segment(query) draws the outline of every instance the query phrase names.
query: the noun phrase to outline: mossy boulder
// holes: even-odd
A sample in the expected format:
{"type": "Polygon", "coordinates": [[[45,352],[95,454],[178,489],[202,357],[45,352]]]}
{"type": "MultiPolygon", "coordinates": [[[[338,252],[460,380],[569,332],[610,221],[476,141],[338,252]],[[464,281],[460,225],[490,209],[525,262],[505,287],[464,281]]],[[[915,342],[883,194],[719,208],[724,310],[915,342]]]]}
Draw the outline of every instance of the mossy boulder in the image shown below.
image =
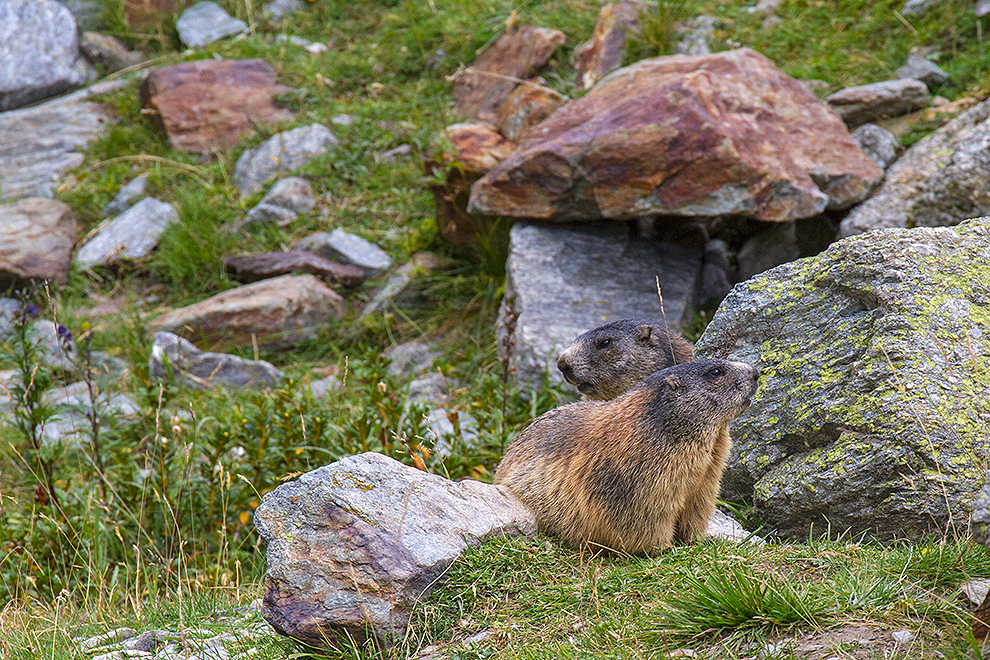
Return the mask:
{"type": "Polygon", "coordinates": [[[848,529],[884,540],[918,537],[929,532],[965,534],[976,493],[984,483],[990,446],[990,234],[990,218],[976,218],[952,228],[878,230],[840,241],[818,256],[782,265],[733,288],[695,348],[696,358],[724,358],[752,363],[763,370],[762,385],[749,413],[736,420],[733,430],[735,444],[723,482],[722,498],[750,502],[766,525],[781,535],[799,538],[829,530],[833,536],[848,529]]]}

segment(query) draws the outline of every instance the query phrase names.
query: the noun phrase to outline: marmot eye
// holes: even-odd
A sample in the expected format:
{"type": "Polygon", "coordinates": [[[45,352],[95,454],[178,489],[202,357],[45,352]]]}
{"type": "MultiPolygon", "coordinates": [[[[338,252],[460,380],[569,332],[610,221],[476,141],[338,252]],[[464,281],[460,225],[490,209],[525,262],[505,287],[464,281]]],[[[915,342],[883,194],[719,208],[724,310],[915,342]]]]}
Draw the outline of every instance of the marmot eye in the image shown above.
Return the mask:
{"type": "Polygon", "coordinates": [[[723,375],[723,370],[719,367],[714,367],[709,370],[708,375],[714,377],[718,377],[723,375]]]}
{"type": "Polygon", "coordinates": [[[599,340],[596,344],[597,349],[603,349],[611,345],[612,340],[609,338],[599,340]]]}

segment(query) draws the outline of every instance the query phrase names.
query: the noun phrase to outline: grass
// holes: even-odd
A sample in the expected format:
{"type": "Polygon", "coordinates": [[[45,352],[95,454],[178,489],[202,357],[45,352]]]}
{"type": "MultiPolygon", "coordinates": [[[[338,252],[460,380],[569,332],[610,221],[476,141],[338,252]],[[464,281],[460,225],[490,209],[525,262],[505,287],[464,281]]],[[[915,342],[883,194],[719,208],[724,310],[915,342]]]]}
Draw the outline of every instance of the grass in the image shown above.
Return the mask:
{"type": "MultiPolygon", "coordinates": [[[[102,98],[117,116],[59,192],[87,231],[103,220],[100,211],[126,182],[146,171],[152,195],[177,207],[180,218],[148,261],[91,273],[72,272],[66,288],[23,295],[95,349],[127,360],[132,369],[123,379],[96,379],[105,394],[126,393],[139,403],[142,412],[65,451],[37,448],[13,424],[0,424],[0,592],[9,601],[0,613],[0,657],[80,657],[69,639],[118,627],[230,627],[220,614],[259,597],[264,565],[250,516],[262,495],[290,475],[363,450],[381,451],[441,474],[490,480],[503,447],[529,420],[571,396],[552,388],[529,392],[506,382],[493,331],[505,282],[497,245],[477,256],[444,243],[437,234],[431,193],[421,164],[443,127],[454,122],[450,76],[473,61],[510,20],[563,30],[569,39],[542,74],[551,89],[576,97],[569,55],[591,32],[601,4],[590,0],[401,0],[309,3],[306,11],[274,23],[248,14],[251,2],[220,0],[221,5],[253,26],[249,34],[187,53],[180,47],[171,18],[139,34],[126,28],[121,0],[106,0],[108,30],[167,64],[201,58],[262,58],[274,65],[295,122],[266,128],[211,161],[173,150],[141,115],[137,82],[102,98]],[[147,320],[166,309],[194,302],[235,286],[220,264],[231,253],[283,250],[304,235],[340,227],[380,244],[400,264],[418,250],[436,251],[450,263],[382,312],[362,321],[353,313],[328,325],[316,341],[282,352],[233,351],[273,362],[289,376],[285,385],[267,394],[181,391],[149,380],[147,320]],[[263,194],[241,197],[230,181],[238,156],[281,129],[316,122],[330,126],[341,146],[302,169],[318,197],[317,208],[286,228],[242,233],[230,229],[263,194]],[[382,349],[412,339],[430,340],[443,353],[436,365],[447,378],[459,380],[447,409],[477,418],[481,436],[441,457],[424,441],[417,411],[404,415],[404,382],[386,375],[382,349]],[[324,401],[314,401],[303,388],[319,374],[334,371],[345,386],[324,401]],[[316,56],[276,39],[286,33],[329,44],[316,56]],[[44,501],[45,465],[62,503],[58,513],[44,501]],[[411,156],[386,163],[376,156],[399,145],[410,145],[411,156]],[[123,301],[122,312],[94,312],[98,301],[123,301]],[[348,126],[332,122],[340,114],[354,118],[348,126]]],[[[961,580],[990,576],[990,562],[984,549],[932,540],[886,548],[840,541],[761,545],[701,543],[650,559],[584,555],[540,538],[527,541],[496,541],[471,551],[450,570],[448,581],[416,614],[408,637],[384,657],[407,657],[433,645],[458,658],[661,657],[678,648],[693,648],[701,658],[754,657],[764,646],[858,622],[879,630],[906,628],[919,633],[918,654],[939,648],[948,657],[967,657],[967,615],[952,593],[961,580]]],[[[864,1],[784,0],[771,29],[741,7],[754,3],[689,0],[660,4],[630,48],[627,61],[669,51],[676,36],[671,22],[706,12],[717,17],[715,51],[743,45],[758,49],[794,77],[822,79],[833,89],[888,79],[915,46],[934,50],[955,84],[938,92],[952,99],[990,91],[990,54],[983,28],[964,0],[946,0],[935,10],[909,18],[898,15],[903,0],[864,1]]],[[[268,639],[259,657],[300,657],[301,649],[268,639]]],[[[352,308],[369,299],[379,281],[345,295],[352,308]]],[[[45,371],[34,381],[41,396],[45,377],[56,384],[81,377],[45,371]]],[[[344,646],[334,657],[374,657],[375,651],[344,646]]],[[[8,341],[0,370],[16,366],[8,341]]],[[[935,125],[916,127],[906,139],[917,140],[935,125]]],[[[712,309],[689,329],[697,337],[712,309]]]]}

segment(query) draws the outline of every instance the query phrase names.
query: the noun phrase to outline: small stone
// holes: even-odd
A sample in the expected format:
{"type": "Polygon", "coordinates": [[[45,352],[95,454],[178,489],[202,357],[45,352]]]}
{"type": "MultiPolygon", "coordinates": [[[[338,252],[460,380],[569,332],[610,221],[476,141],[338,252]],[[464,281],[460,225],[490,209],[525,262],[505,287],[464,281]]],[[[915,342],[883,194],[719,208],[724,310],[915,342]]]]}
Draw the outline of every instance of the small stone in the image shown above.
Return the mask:
{"type": "Polygon", "coordinates": [[[387,369],[388,374],[394,376],[401,376],[421,374],[429,369],[434,359],[440,354],[432,349],[427,343],[413,341],[390,347],[383,352],[383,356],[389,359],[390,363],[387,369]]]}
{"type": "Polygon", "coordinates": [[[278,20],[291,14],[299,12],[305,9],[306,5],[302,0],[274,0],[263,6],[263,12],[267,14],[272,20],[278,20]]]}
{"type": "Polygon", "coordinates": [[[286,227],[299,218],[295,211],[279,206],[263,202],[261,202],[247,213],[244,218],[235,225],[236,230],[256,228],[262,226],[271,226],[286,227]]]}
{"type": "Polygon", "coordinates": [[[105,223],[97,230],[96,235],[80,248],[76,255],[76,262],[84,269],[99,265],[109,265],[125,258],[134,260],[144,258],[156,247],[160,236],[171,223],[179,222],[178,213],[172,205],[149,197],[136,204],[115,219],[105,223]]]}
{"type": "Polygon", "coordinates": [[[141,53],[128,50],[121,41],[111,36],[93,32],[82,32],[79,45],[80,50],[91,63],[101,65],[110,71],[118,71],[141,63],[145,59],[141,53]]]}
{"type": "Polygon", "coordinates": [[[353,116],[347,114],[335,115],[331,120],[331,123],[338,125],[347,126],[353,124],[355,120],[353,116]]]}
{"type": "Polygon", "coordinates": [[[106,633],[88,638],[80,643],[80,647],[85,651],[89,651],[104,646],[122,641],[133,637],[137,634],[135,630],[131,628],[122,627],[110,631],[106,633]]]}
{"type": "Polygon", "coordinates": [[[311,184],[304,177],[289,177],[278,180],[260,202],[282,207],[298,213],[311,211],[316,202],[311,184]]]}
{"type": "Polygon", "coordinates": [[[891,636],[898,645],[908,645],[915,639],[915,635],[911,632],[907,630],[899,630],[891,633],[891,636]]]}
{"type": "Polygon", "coordinates": [[[905,65],[901,67],[894,74],[899,79],[912,79],[922,81],[930,90],[950,84],[951,79],[947,73],[931,61],[915,53],[911,53],[905,65]]]}
{"type": "Polygon", "coordinates": [[[318,156],[327,153],[337,145],[339,141],[326,127],[320,124],[313,124],[277,134],[254,149],[246,150],[237,161],[234,174],[234,183],[243,194],[249,194],[259,191],[265,182],[279,173],[293,170],[303,166],[318,156]]]}
{"type": "Polygon", "coordinates": [[[200,351],[190,342],[169,332],[158,332],[154,336],[150,365],[151,377],[160,380],[176,380],[185,386],[197,389],[212,389],[220,385],[236,388],[253,388],[258,389],[275,386],[282,380],[283,374],[270,363],[263,361],[244,360],[233,355],[200,351]]]}
{"type": "Polygon", "coordinates": [[[111,217],[119,215],[131,207],[135,201],[146,196],[149,178],[147,173],[143,173],[131,181],[120,189],[112,201],[102,209],[102,214],[106,217],[111,217]]]}
{"type": "Polygon", "coordinates": [[[911,79],[899,79],[847,88],[839,91],[827,97],[826,101],[851,129],[880,118],[899,116],[925,107],[929,104],[930,98],[927,86],[920,81],[911,79]]]}
{"type": "Polygon", "coordinates": [[[335,376],[329,376],[327,378],[310,383],[308,387],[314,398],[319,401],[324,399],[328,396],[330,392],[337,391],[343,387],[343,382],[335,376]]]}
{"type": "Polygon", "coordinates": [[[369,276],[375,276],[391,267],[392,261],[386,252],[377,246],[359,237],[337,228],[330,234],[322,233],[314,234],[301,240],[294,247],[312,252],[327,259],[333,259],[362,268],[369,276]]]}
{"type": "Polygon", "coordinates": [[[874,124],[867,123],[860,126],[850,133],[867,156],[885,170],[895,161],[901,152],[901,148],[895,137],[889,131],[874,124]]]}
{"type": "Polygon", "coordinates": [[[198,3],[183,11],[176,21],[176,29],[183,44],[190,47],[201,47],[225,37],[242,32],[248,27],[245,22],[232,17],[217,4],[207,0],[198,3]]]}
{"type": "Polygon", "coordinates": [[[409,404],[420,403],[430,406],[441,406],[445,404],[450,390],[465,385],[460,380],[446,377],[435,371],[425,373],[411,381],[406,388],[406,396],[409,404]]]}
{"type": "Polygon", "coordinates": [[[960,585],[960,594],[976,607],[982,604],[990,591],[990,580],[984,579],[982,580],[973,580],[960,585]]]}
{"type": "Polygon", "coordinates": [[[401,266],[369,303],[365,306],[360,315],[364,317],[377,312],[385,304],[402,293],[411,282],[421,275],[430,273],[442,267],[443,263],[441,259],[431,253],[420,252],[413,255],[409,262],[401,266]]]}

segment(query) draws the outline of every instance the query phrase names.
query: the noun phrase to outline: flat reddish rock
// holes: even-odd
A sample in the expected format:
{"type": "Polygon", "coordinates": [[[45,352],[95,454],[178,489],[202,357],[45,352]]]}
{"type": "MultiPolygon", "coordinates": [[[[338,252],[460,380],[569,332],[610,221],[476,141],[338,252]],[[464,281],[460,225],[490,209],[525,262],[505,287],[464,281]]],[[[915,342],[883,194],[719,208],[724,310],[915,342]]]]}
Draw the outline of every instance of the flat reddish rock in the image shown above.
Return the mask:
{"type": "Polygon", "coordinates": [[[555,30],[530,26],[524,26],[506,32],[481,54],[473,65],[458,74],[454,83],[455,110],[460,114],[494,123],[497,119],[499,109],[516,86],[549,61],[556,49],[566,41],[565,34],[555,30]]]}
{"type": "Polygon", "coordinates": [[[150,120],[166,135],[174,148],[201,154],[212,154],[237,145],[244,137],[254,134],[258,124],[273,124],[294,119],[289,110],[274,107],[273,95],[285,89],[275,83],[275,68],[261,59],[248,60],[203,60],[158,68],[151,73],[141,87],[142,104],[150,120]]]}
{"type": "Polygon", "coordinates": [[[240,281],[253,282],[295,273],[306,273],[317,276],[328,285],[338,285],[350,288],[358,286],[367,279],[363,270],[355,266],[341,264],[324,258],[304,250],[291,250],[283,252],[246,254],[224,257],[223,262],[229,274],[240,281]]]}
{"type": "Polygon", "coordinates": [[[560,221],[605,218],[624,219],[656,214],[691,216],[738,215],[768,221],[787,221],[816,215],[828,208],[845,208],[863,200],[882,177],[882,170],[864,154],[839,117],[800,83],[784,74],[767,59],[749,48],[709,55],[652,58],[613,72],[582,98],[569,103],[520,137],[520,147],[472,187],[469,212],[560,221]]]}
{"type": "Polygon", "coordinates": [[[313,275],[288,275],[241,286],[195,304],[175,310],[149,323],[149,332],[171,332],[196,343],[205,342],[215,347],[234,344],[248,346],[255,344],[270,347],[286,346],[315,338],[320,327],[345,314],[346,306],[342,298],[313,275]]]}

